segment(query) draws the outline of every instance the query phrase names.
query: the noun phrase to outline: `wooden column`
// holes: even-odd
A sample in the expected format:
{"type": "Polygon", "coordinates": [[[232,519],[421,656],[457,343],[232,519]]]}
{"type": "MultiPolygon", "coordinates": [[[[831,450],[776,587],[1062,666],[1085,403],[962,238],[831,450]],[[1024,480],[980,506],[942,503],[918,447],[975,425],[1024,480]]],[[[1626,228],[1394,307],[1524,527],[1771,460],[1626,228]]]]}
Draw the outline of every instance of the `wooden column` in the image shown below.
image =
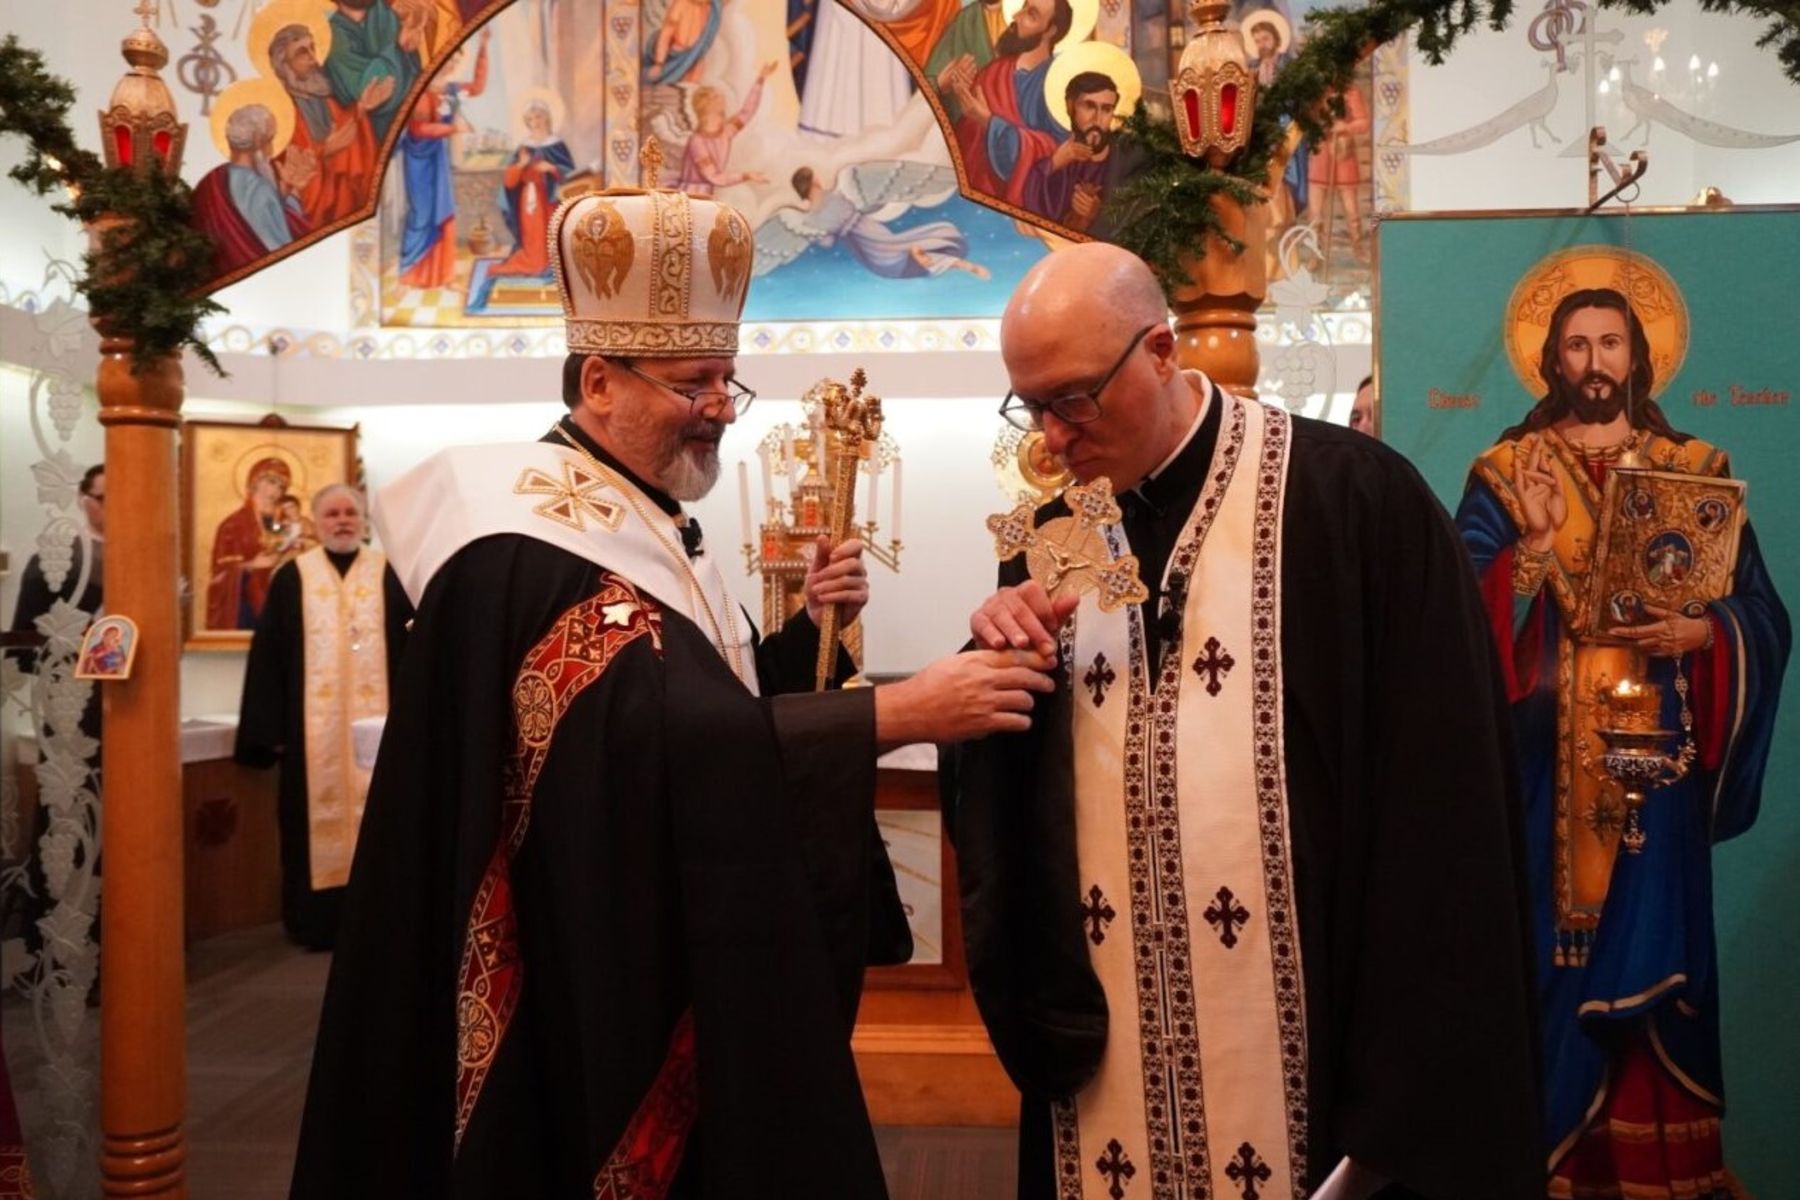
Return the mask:
{"type": "Polygon", "coordinates": [[[104,683],[102,806],[101,1170],[105,1197],[185,1198],[185,991],[183,937],[183,823],[179,728],[181,642],[176,437],[184,391],[180,360],[165,356],[143,371],[133,370],[131,341],[109,336],[103,326],[98,389],[106,435],[107,505],[106,609],[136,621],[140,640],[130,680],[104,683]]]}
{"type": "Polygon", "coordinates": [[[1267,248],[1271,215],[1267,202],[1245,207],[1221,195],[1212,202],[1227,232],[1245,245],[1241,254],[1215,238],[1210,238],[1203,257],[1189,264],[1191,284],[1173,289],[1171,296],[1180,365],[1201,371],[1227,391],[1253,399],[1261,363],[1256,339],[1257,313],[1268,291],[1267,248]]]}

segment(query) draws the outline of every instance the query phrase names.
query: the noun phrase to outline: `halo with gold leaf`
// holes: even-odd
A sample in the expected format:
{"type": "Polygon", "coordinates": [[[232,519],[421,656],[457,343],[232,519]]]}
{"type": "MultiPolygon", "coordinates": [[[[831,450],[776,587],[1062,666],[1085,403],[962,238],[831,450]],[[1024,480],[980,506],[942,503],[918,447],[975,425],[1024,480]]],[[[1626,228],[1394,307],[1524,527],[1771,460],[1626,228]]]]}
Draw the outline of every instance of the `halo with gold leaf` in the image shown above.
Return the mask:
{"type": "Polygon", "coordinates": [[[329,19],[334,7],[329,0],[276,0],[256,13],[251,23],[246,45],[251,60],[259,73],[267,77],[276,77],[270,53],[270,45],[277,33],[291,25],[304,26],[311,35],[317,60],[323,65],[331,49],[332,33],[329,19]]]}
{"type": "Polygon", "coordinates": [[[273,458],[285,463],[290,473],[287,490],[297,496],[311,498],[306,465],[301,456],[289,448],[273,443],[261,443],[243,451],[233,466],[233,476],[236,493],[240,497],[248,495],[251,470],[265,460],[273,458]]]}
{"type": "MultiPolygon", "coordinates": [[[[1071,0],[1073,18],[1070,30],[1058,44],[1056,54],[1065,53],[1080,44],[1085,44],[1096,27],[1098,19],[1100,0],[1071,0]]],[[[1002,0],[1002,13],[1009,24],[1024,6],[1026,0],[1002,0]]]]}
{"type": "Polygon", "coordinates": [[[1277,36],[1276,54],[1288,53],[1294,49],[1294,37],[1291,23],[1279,10],[1272,8],[1263,8],[1245,14],[1237,24],[1247,57],[1253,61],[1260,59],[1261,55],[1251,36],[1251,31],[1257,24],[1267,24],[1275,29],[1277,36]]]}
{"type": "Polygon", "coordinates": [[[226,136],[227,121],[240,109],[253,105],[263,105],[273,114],[276,124],[276,134],[268,157],[278,157],[292,141],[296,122],[296,111],[292,99],[284,87],[274,78],[260,77],[239,81],[225,90],[215,102],[211,117],[211,126],[214,143],[223,157],[230,159],[231,152],[226,136]]]}
{"type": "Polygon", "coordinates": [[[1143,91],[1142,79],[1136,64],[1124,50],[1109,43],[1088,40],[1054,56],[1046,77],[1045,96],[1052,118],[1065,130],[1072,129],[1072,117],[1068,111],[1065,97],[1068,83],[1078,75],[1087,72],[1096,72],[1110,78],[1118,88],[1119,97],[1114,124],[1114,129],[1135,111],[1143,91]]]}
{"type": "Polygon", "coordinates": [[[1551,318],[1562,300],[1577,290],[1604,288],[1623,294],[1642,324],[1649,344],[1653,374],[1651,397],[1658,395],[1680,371],[1689,347],[1691,324],[1687,304],[1676,282],[1662,266],[1643,255],[1606,245],[1585,245],[1559,251],[1538,262],[1519,280],[1505,309],[1504,336],[1509,363],[1531,397],[1541,397],[1548,385],[1539,372],[1540,361],[1551,318]]]}

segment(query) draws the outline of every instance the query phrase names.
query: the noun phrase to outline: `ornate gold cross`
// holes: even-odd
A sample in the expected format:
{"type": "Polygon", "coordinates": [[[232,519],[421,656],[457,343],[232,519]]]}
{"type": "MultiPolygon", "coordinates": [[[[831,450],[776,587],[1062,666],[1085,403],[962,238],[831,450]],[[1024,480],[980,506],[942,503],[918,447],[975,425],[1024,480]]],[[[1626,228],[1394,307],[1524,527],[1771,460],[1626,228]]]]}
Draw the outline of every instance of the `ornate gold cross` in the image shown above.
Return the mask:
{"type": "Polygon", "coordinates": [[[646,135],[640,151],[640,159],[642,182],[643,187],[654,190],[661,187],[661,177],[665,154],[656,135],[646,135]]]}
{"type": "Polygon", "coordinates": [[[1034,527],[1032,505],[1022,503],[1009,512],[988,517],[987,526],[996,539],[996,555],[1002,562],[1024,552],[1029,573],[1053,597],[1096,591],[1101,609],[1109,612],[1127,604],[1144,603],[1149,592],[1138,576],[1138,559],[1131,554],[1115,559],[1102,528],[1118,522],[1123,514],[1114,498],[1110,480],[1101,477],[1089,484],[1070,487],[1063,493],[1072,513],[1034,527]]]}

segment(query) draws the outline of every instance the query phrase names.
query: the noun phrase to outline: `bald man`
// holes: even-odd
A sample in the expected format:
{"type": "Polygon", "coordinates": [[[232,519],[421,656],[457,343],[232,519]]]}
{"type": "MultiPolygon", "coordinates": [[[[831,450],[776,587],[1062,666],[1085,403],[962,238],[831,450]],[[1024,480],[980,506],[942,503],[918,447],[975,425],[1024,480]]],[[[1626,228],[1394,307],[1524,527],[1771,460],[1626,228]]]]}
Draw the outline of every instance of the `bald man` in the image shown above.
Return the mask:
{"type": "MultiPolygon", "coordinates": [[[[1178,364],[1162,291],[1144,264],[1117,248],[1092,243],[1051,255],[1023,281],[1004,318],[1001,347],[1013,387],[1002,412],[1043,435],[1082,483],[1111,480],[1125,514],[1107,533],[1118,553],[1136,555],[1150,599],[1106,613],[1092,596],[1052,601],[1017,559],[1001,566],[999,591],[971,617],[972,635],[987,647],[1035,647],[1060,659],[1057,691],[1040,699],[1029,733],[998,735],[945,754],[944,799],[959,857],[971,982],[995,1046],[1023,1096],[1019,1196],[1025,1200],[1431,1197],[1435,1200],[1510,1200],[1544,1196],[1520,820],[1490,637],[1474,578],[1448,518],[1411,466],[1373,439],[1237,398],[1178,364]]],[[[1069,514],[1061,499],[1039,510],[1038,522],[1069,514]]]]}

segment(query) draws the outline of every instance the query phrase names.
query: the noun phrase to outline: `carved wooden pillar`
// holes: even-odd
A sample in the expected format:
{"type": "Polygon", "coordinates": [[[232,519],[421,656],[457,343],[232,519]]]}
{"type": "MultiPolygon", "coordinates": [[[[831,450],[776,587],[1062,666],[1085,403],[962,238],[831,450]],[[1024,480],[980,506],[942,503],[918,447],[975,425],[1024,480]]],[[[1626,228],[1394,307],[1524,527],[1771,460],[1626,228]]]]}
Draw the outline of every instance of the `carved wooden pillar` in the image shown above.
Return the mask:
{"type": "MultiPolygon", "coordinates": [[[[184,389],[180,360],[172,354],[135,366],[133,342],[103,318],[94,322],[102,337],[97,385],[106,437],[107,503],[106,610],[135,620],[140,634],[130,679],[103,683],[102,802],[101,1177],[104,1196],[160,1200],[185,1200],[185,1025],[183,821],[179,735],[181,633],[176,440],[184,389]]],[[[100,119],[107,164],[146,173],[178,174],[186,132],[160,74],[169,54],[150,26],[155,3],[138,6],[144,25],[125,38],[121,50],[129,66],[100,119]]],[[[99,239],[113,222],[102,219],[91,233],[99,239]]]]}
{"type": "Polygon", "coordinates": [[[102,1180],[106,1197],[185,1198],[185,995],[183,925],[183,820],[179,732],[181,630],[178,591],[179,567],[176,435],[183,396],[182,366],[174,357],[159,359],[145,371],[132,371],[132,343],[103,332],[98,388],[106,442],[108,533],[105,589],[107,611],[135,619],[140,639],[130,680],[104,683],[101,1055],[102,1180]]]}
{"type": "Polygon", "coordinates": [[[1261,362],[1256,341],[1257,312],[1268,292],[1266,245],[1269,237],[1270,209],[1266,201],[1247,208],[1221,195],[1213,201],[1227,232],[1246,247],[1240,254],[1216,239],[1210,239],[1204,256],[1189,263],[1190,284],[1173,289],[1170,300],[1174,311],[1179,361],[1183,367],[1200,370],[1225,389],[1243,397],[1253,397],[1261,362]]]}

